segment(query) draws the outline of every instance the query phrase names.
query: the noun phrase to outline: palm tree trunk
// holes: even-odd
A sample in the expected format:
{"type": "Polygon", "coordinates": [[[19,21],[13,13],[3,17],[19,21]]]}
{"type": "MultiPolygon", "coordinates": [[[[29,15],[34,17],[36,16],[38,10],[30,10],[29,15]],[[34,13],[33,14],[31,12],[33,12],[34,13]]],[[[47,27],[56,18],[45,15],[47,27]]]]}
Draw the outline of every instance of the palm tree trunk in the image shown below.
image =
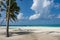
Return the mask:
{"type": "Polygon", "coordinates": [[[9,36],[9,19],[10,15],[9,17],[10,11],[10,0],[8,0],[9,2],[7,5],[7,14],[6,12],[7,18],[7,25],[6,23],[7,27],[7,31],[6,29],[7,35],[8,38],[9,36]]]}
{"type": "Polygon", "coordinates": [[[7,16],[7,28],[6,33],[7,31],[7,37],[9,37],[9,13],[7,16]]]}
{"type": "MultiPolygon", "coordinates": [[[[7,12],[6,16],[7,14],[7,18],[6,22],[7,24],[6,23],[7,28],[6,33],[7,31],[7,35],[5,36],[9,37],[9,12],[7,12]]],[[[8,9],[8,11],[9,11],[9,10],[8,9]]]]}

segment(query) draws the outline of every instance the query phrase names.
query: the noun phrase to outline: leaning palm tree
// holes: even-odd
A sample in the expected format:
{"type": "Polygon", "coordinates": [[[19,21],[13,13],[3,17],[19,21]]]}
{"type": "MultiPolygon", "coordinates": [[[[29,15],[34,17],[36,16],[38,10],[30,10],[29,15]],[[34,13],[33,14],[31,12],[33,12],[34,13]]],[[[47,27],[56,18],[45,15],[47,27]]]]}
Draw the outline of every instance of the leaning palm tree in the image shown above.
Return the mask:
{"type": "Polygon", "coordinates": [[[20,8],[17,6],[16,0],[8,0],[6,1],[7,5],[6,16],[7,28],[7,37],[9,37],[9,20],[12,20],[13,18],[14,22],[17,18],[16,14],[18,14],[20,8]]]}
{"type": "Polygon", "coordinates": [[[6,8],[6,21],[7,31],[6,29],[7,33],[7,37],[9,37],[9,21],[11,20],[16,21],[17,17],[17,14],[20,14],[18,13],[20,9],[17,4],[16,1],[17,0],[6,0],[6,4],[5,5],[2,1],[2,5],[6,8]]]}

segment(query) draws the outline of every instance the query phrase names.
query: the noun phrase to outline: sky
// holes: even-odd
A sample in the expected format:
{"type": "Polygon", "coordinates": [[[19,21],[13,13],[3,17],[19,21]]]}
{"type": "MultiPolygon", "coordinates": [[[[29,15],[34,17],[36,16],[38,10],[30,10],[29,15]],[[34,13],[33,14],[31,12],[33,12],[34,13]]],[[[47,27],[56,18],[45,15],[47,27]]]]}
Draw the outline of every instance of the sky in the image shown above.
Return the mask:
{"type": "MultiPolygon", "coordinates": [[[[17,16],[17,21],[12,23],[11,21],[10,24],[11,25],[49,25],[60,24],[60,0],[27,0],[19,1],[21,0],[16,0],[16,1],[18,5],[21,9],[18,15],[17,16]]],[[[3,17],[0,19],[5,19],[4,18],[5,15],[3,11],[2,13],[3,17]]],[[[5,25],[7,23],[5,21],[1,24],[5,25]]],[[[2,21],[3,20],[1,20],[1,21],[2,21]]]]}

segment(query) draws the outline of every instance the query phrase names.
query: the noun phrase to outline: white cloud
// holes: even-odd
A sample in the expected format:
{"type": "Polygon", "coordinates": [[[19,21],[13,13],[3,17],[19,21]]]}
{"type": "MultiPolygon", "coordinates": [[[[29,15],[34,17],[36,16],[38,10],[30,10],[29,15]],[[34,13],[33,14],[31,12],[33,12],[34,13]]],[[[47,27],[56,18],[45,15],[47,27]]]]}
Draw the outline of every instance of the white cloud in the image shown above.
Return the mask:
{"type": "Polygon", "coordinates": [[[55,18],[60,18],[60,13],[59,15],[55,18]]]}
{"type": "Polygon", "coordinates": [[[31,9],[37,11],[35,10],[39,10],[50,5],[52,2],[53,4],[53,0],[52,1],[44,0],[33,0],[33,3],[31,9]]]}
{"type": "Polygon", "coordinates": [[[43,2],[43,0],[33,0],[33,3],[31,9],[36,11],[42,8],[43,2]]]}
{"type": "Polygon", "coordinates": [[[35,14],[30,16],[29,19],[30,20],[34,20],[39,18],[40,16],[41,15],[37,13],[35,14]]]}
{"type": "Polygon", "coordinates": [[[17,17],[18,20],[19,18],[19,20],[24,18],[23,15],[23,13],[19,13],[17,17]]]}
{"type": "Polygon", "coordinates": [[[38,19],[39,17],[43,17],[44,18],[48,17],[49,13],[50,12],[49,7],[53,1],[43,0],[33,0],[33,3],[31,9],[35,11],[35,14],[30,16],[29,19],[38,19]],[[37,17],[37,15],[38,15],[38,16],[37,17]],[[35,18],[35,16],[36,16],[36,17],[35,18]]]}
{"type": "Polygon", "coordinates": [[[52,1],[50,1],[44,0],[43,4],[43,8],[44,8],[50,5],[52,1]]]}

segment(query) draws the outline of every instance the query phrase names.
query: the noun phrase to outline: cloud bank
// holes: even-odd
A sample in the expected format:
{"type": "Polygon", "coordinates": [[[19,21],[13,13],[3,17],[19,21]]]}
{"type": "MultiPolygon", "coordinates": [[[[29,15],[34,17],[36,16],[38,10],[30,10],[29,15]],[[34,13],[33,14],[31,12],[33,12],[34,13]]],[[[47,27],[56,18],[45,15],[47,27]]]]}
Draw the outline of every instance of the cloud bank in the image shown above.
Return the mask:
{"type": "Polygon", "coordinates": [[[55,18],[56,16],[59,17],[60,16],[55,14],[54,12],[52,13],[51,10],[53,9],[53,11],[57,9],[58,10],[60,8],[60,4],[59,4],[58,3],[56,4],[56,3],[54,3],[54,0],[33,0],[33,4],[32,4],[31,9],[36,12],[32,15],[29,16],[29,17],[24,17],[22,13],[19,14],[19,15],[17,16],[18,19],[29,19],[29,20],[35,20],[40,18],[55,18]],[[55,9],[55,8],[57,8],[55,9]],[[54,9],[53,8],[54,8],[54,9]]]}
{"type": "Polygon", "coordinates": [[[49,7],[53,1],[43,0],[33,0],[33,3],[31,9],[35,11],[35,14],[32,15],[28,18],[31,20],[32,20],[35,19],[33,20],[40,18],[44,18],[48,17],[49,13],[50,12],[49,7]],[[38,14],[38,15],[37,16],[37,14],[38,14]],[[36,16],[36,17],[35,18],[35,16],[36,16]]]}

